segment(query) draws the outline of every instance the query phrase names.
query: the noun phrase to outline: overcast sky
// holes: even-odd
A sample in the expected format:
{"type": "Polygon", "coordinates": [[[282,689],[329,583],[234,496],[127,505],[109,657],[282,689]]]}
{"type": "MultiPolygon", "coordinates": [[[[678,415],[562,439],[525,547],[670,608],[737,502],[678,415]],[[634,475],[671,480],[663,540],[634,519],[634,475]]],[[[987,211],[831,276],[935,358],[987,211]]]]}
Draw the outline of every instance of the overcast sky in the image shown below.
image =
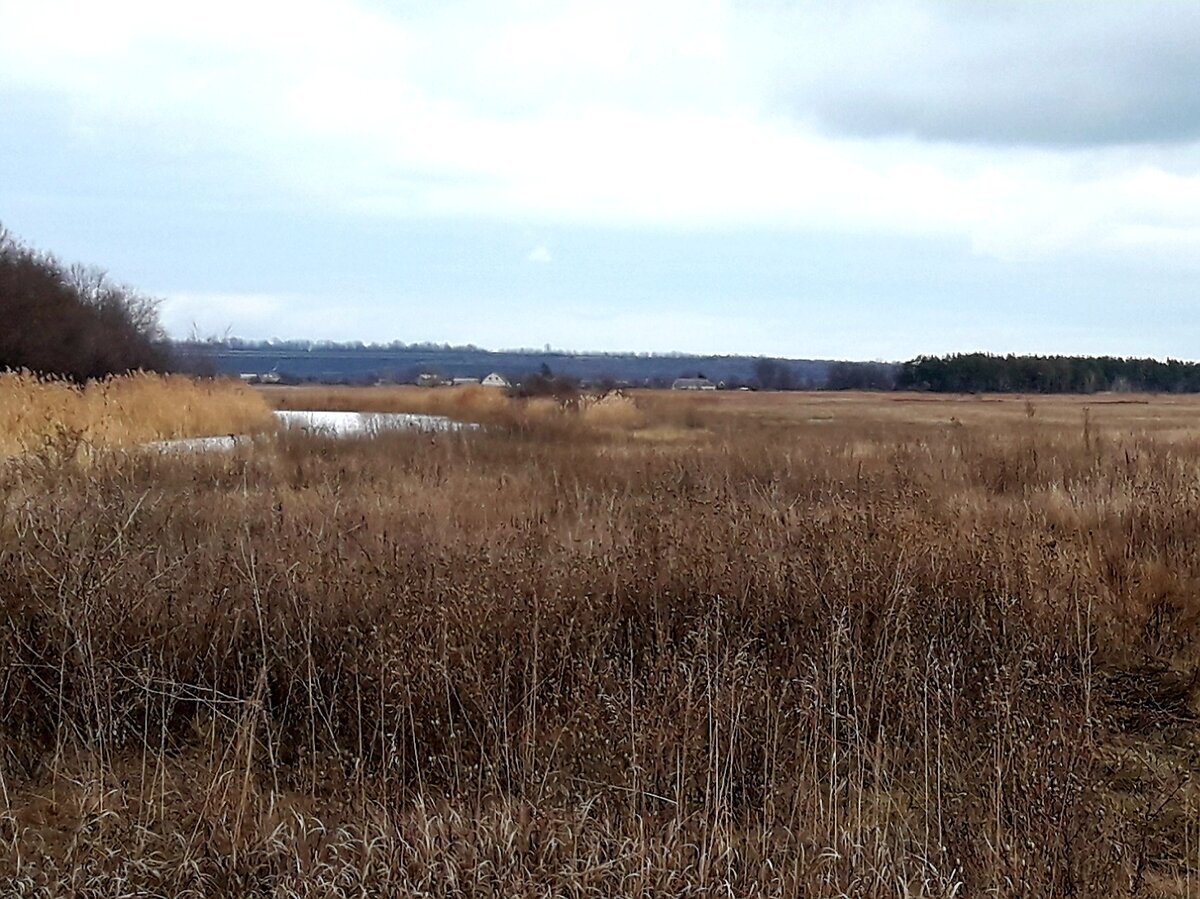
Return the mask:
{"type": "Polygon", "coordinates": [[[1200,2],[1119,2],[822,2],[670,0],[385,2],[381,0],[210,0],[202,5],[143,0],[0,0],[0,224],[68,260],[98,263],[119,278],[164,299],[163,319],[173,334],[423,341],[590,349],[675,350],[868,359],[957,351],[1104,353],[1200,359],[1200,2]]]}

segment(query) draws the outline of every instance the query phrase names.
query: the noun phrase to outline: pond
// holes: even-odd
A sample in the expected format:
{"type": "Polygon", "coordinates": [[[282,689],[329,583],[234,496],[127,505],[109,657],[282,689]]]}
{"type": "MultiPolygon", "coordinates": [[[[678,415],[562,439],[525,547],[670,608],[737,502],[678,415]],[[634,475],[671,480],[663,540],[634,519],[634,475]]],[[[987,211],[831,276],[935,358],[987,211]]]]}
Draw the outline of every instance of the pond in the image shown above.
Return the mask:
{"type": "Polygon", "coordinates": [[[309,411],[286,410],[275,412],[275,416],[284,427],[323,433],[339,436],[368,435],[388,430],[450,431],[478,427],[477,425],[458,422],[442,416],[406,413],[384,413],[341,411],[309,411]]]}
{"type": "MultiPolygon", "coordinates": [[[[338,437],[357,437],[370,436],[390,430],[413,430],[425,432],[439,432],[478,428],[478,424],[458,422],[443,416],[406,413],[389,413],[306,410],[282,410],[274,413],[280,428],[338,437]]],[[[248,435],[222,435],[154,442],[152,448],[177,451],[205,451],[228,450],[251,439],[248,435]]]]}

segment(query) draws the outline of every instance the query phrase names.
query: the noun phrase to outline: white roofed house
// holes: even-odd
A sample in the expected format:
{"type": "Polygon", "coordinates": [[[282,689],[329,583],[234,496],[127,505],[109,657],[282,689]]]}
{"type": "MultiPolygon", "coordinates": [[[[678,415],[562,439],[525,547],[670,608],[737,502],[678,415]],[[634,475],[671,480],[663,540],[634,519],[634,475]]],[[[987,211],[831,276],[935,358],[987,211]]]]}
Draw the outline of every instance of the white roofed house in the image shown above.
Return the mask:
{"type": "Polygon", "coordinates": [[[250,384],[276,384],[281,383],[282,377],[276,370],[272,369],[271,371],[263,373],[240,373],[239,377],[242,382],[250,384]]]}
{"type": "Polygon", "coordinates": [[[716,390],[718,386],[708,379],[703,377],[682,377],[676,379],[672,385],[672,389],[677,390],[716,390]]]}
{"type": "Polygon", "coordinates": [[[499,373],[493,372],[486,376],[481,382],[484,387],[493,387],[506,389],[511,386],[509,381],[499,373]]]}

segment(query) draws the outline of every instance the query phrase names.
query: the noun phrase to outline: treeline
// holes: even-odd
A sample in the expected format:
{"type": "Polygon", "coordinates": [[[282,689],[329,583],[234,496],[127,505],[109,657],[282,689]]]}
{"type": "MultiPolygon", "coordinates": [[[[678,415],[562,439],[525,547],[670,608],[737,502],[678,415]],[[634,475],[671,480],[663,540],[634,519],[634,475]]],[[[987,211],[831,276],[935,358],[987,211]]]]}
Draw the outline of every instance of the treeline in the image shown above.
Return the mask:
{"type": "MultiPolygon", "coordinates": [[[[681,351],[611,351],[552,349],[547,345],[542,348],[511,348],[495,350],[484,348],[471,343],[462,344],[428,341],[407,342],[403,340],[375,341],[286,338],[272,338],[258,339],[233,336],[191,337],[176,341],[177,345],[192,350],[239,350],[273,352],[370,352],[375,353],[398,352],[402,353],[417,352],[454,353],[500,356],[524,356],[553,359],[557,358],[590,359],[690,360],[696,358],[727,360],[735,360],[751,358],[737,355],[711,355],[703,356],[681,351]]],[[[777,360],[785,362],[808,362],[813,360],[777,360]]]]}
{"type": "Polygon", "coordinates": [[[170,368],[171,358],[158,318],[156,301],[110,279],[102,269],[81,265],[65,265],[53,256],[26,246],[0,226],[0,371],[21,369],[83,381],[136,370],[164,371],[170,368]]]}
{"type": "Polygon", "coordinates": [[[1088,393],[1103,391],[1176,392],[1200,392],[1200,364],[1180,361],[1113,357],[1027,356],[970,353],[936,357],[923,355],[900,366],[896,384],[897,388],[947,392],[1088,393]]]}
{"type": "Polygon", "coordinates": [[[833,362],[823,389],[834,390],[866,390],[881,391],[895,389],[897,381],[897,367],[894,363],[872,362],[833,362]]]}

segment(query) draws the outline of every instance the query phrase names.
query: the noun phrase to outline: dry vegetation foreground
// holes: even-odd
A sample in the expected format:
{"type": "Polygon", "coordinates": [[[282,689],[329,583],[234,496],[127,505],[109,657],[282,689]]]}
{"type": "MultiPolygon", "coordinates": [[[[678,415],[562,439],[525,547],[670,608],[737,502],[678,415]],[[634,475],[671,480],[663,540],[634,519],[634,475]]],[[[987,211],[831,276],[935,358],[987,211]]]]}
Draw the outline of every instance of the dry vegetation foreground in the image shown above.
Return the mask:
{"type": "MultiPolygon", "coordinates": [[[[1200,401],[1176,399],[958,399],[894,396],[643,395],[632,409],[595,418],[501,412],[487,431],[338,441],[285,433],[219,456],[110,455],[79,463],[11,460],[0,469],[0,893],[7,895],[332,896],[1184,896],[1200,891],[1200,790],[1194,782],[1200,705],[1200,401]]],[[[374,401],[394,412],[424,400],[400,390],[374,401]]]]}

